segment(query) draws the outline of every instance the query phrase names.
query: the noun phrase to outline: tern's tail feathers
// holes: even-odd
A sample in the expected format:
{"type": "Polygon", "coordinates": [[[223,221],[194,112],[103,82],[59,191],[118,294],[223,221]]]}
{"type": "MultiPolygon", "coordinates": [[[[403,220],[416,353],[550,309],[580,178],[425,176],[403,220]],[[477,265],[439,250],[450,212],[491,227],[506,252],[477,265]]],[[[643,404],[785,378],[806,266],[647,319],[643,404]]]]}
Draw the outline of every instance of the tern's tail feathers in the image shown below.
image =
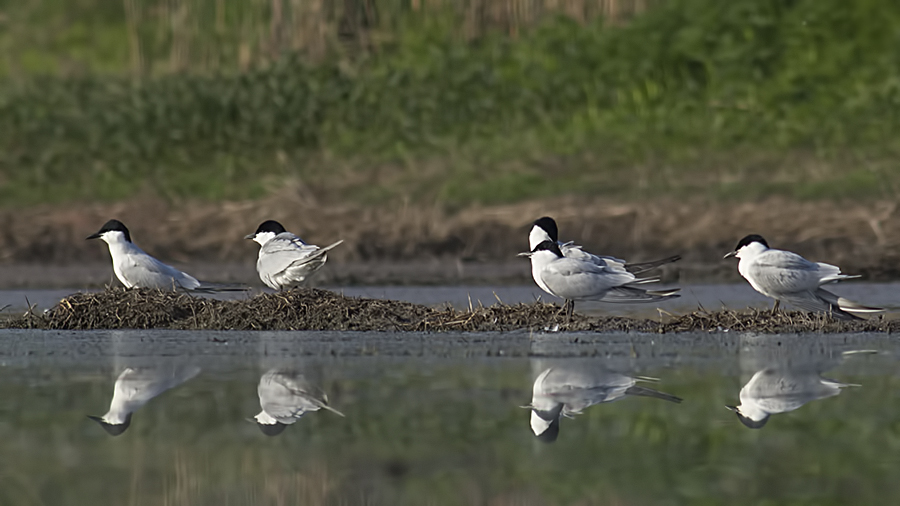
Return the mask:
{"type": "Polygon", "coordinates": [[[331,407],[326,404],[323,404],[320,406],[324,409],[342,417],[346,416],[341,412],[331,407]]]}
{"type": "Polygon", "coordinates": [[[240,283],[221,283],[205,282],[201,281],[199,285],[192,290],[195,292],[212,293],[246,291],[250,290],[250,287],[240,283]]]}
{"type": "Polygon", "coordinates": [[[860,278],[862,275],[847,275],[839,273],[833,275],[827,276],[821,279],[820,284],[828,284],[850,279],[860,278]]]}
{"type": "Polygon", "coordinates": [[[290,267],[295,268],[309,264],[319,264],[316,269],[326,262],[324,258],[328,251],[341,244],[344,240],[340,240],[330,245],[319,249],[318,249],[308,255],[298,259],[291,263],[290,267]]]}
{"type": "Polygon", "coordinates": [[[675,262],[683,258],[679,255],[676,255],[659,260],[640,263],[626,264],[625,269],[633,274],[639,274],[656,268],[662,265],[675,262]]]}
{"type": "Polygon", "coordinates": [[[646,290],[639,288],[627,286],[620,286],[608,290],[599,301],[613,303],[640,303],[660,301],[680,297],[677,293],[680,289],[656,290],[646,290]]]}
{"type": "Polygon", "coordinates": [[[837,307],[844,311],[852,313],[877,313],[884,312],[885,308],[864,305],[836,295],[826,290],[820,288],[816,291],[816,295],[820,298],[824,300],[829,304],[837,307]]]}
{"type": "Polygon", "coordinates": [[[805,294],[801,296],[784,297],[784,301],[811,312],[824,312],[829,314],[835,318],[845,320],[858,320],[862,318],[853,313],[875,313],[882,312],[886,309],[875,307],[866,306],[844,298],[820,288],[815,293],[805,294]]]}
{"type": "Polygon", "coordinates": [[[339,245],[343,243],[343,240],[338,240],[338,241],[328,246],[322,248],[321,247],[319,251],[323,251],[324,252],[330,250],[339,245]]]}
{"type": "Polygon", "coordinates": [[[682,399],[673,395],[658,391],[653,389],[637,386],[633,386],[628,388],[625,392],[628,395],[643,396],[655,398],[677,403],[681,403],[682,399]]]}

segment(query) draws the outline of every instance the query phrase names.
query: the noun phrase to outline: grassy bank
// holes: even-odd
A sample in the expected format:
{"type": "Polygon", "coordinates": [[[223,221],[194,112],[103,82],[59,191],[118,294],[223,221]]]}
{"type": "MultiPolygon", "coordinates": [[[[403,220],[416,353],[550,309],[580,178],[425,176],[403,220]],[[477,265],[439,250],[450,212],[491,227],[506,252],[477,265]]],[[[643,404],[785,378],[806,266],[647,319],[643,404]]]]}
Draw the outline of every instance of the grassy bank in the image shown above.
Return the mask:
{"type": "MultiPolygon", "coordinates": [[[[894,134],[900,124],[900,39],[893,28],[900,20],[900,5],[870,0],[843,2],[835,0],[766,1],[666,0],[626,23],[605,22],[600,9],[579,19],[547,14],[512,30],[507,25],[471,32],[464,9],[388,9],[390,2],[370,2],[393,15],[366,21],[381,28],[357,33],[386,34],[376,43],[341,44],[339,22],[318,56],[300,50],[238,65],[177,67],[157,73],[143,51],[135,70],[132,57],[110,57],[112,62],[72,73],[21,69],[0,84],[0,198],[8,205],[95,199],[114,200],[149,191],[170,198],[223,199],[257,197],[288,182],[299,182],[320,197],[374,203],[397,199],[454,206],[515,201],[570,193],[635,198],[683,194],[751,198],[772,192],[802,198],[892,198],[900,188],[900,174],[895,163],[900,146],[894,134]]],[[[271,28],[271,12],[257,21],[271,28]]],[[[169,35],[170,55],[178,41],[169,35]]]]}

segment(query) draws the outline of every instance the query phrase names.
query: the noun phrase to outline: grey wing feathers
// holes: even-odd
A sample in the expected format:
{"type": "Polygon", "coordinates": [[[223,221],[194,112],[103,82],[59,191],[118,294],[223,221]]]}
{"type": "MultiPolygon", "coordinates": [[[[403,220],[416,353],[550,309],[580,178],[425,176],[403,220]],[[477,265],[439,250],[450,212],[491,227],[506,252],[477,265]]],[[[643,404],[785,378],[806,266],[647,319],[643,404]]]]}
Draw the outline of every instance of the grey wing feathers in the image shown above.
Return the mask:
{"type": "Polygon", "coordinates": [[[749,266],[749,274],[757,285],[770,294],[786,294],[817,289],[820,284],[821,275],[818,264],[810,262],[796,254],[777,250],[773,250],[762,255],[749,266]]]}
{"type": "Polygon", "coordinates": [[[625,265],[625,269],[634,274],[640,274],[666,264],[675,262],[681,260],[682,257],[679,254],[659,260],[639,263],[627,264],[625,265]]]}
{"type": "Polygon", "coordinates": [[[617,303],[646,302],[659,301],[680,297],[677,293],[680,289],[662,290],[647,290],[626,286],[612,288],[605,293],[602,298],[595,299],[602,302],[617,303]]]}
{"type": "Polygon", "coordinates": [[[862,319],[842,309],[837,304],[838,297],[822,289],[819,289],[814,292],[805,292],[790,294],[783,296],[782,300],[805,310],[813,312],[823,312],[831,314],[833,317],[844,320],[857,320],[862,319]]]}
{"type": "Polygon", "coordinates": [[[199,281],[189,275],[163,263],[151,256],[144,254],[142,255],[129,255],[130,266],[123,266],[123,274],[134,287],[169,289],[176,288],[193,289],[200,285],[199,281]]]}
{"type": "Polygon", "coordinates": [[[664,400],[675,403],[681,403],[682,399],[676,396],[645,387],[637,386],[633,386],[624,391],[628,395],[643,396],[655,398],[664,400]]]}
{"type": "Polygon", "coordinates": [[[289,268],[319,260],[328,251],[344,241],[339,241],[324,248],[306,244],[293,234],[283,232],[265,244],[260,251],[258,265],[259,269],[270,274],[277,274],[289,268]]]}

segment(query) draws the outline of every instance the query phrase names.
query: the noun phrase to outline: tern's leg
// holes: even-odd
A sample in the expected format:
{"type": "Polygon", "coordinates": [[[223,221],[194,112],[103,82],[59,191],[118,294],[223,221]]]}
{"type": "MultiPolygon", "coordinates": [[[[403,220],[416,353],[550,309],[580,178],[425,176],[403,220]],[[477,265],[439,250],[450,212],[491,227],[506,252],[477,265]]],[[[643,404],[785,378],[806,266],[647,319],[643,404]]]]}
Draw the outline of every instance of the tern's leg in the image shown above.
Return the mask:
{"type": "Polygon", "coordinates": [[[776,314],[780,305],[780,301],[777,299],[775,299],[775,300],[771,314],[774,315],[776,314]]]}
{"type": "Polygon", "coordinates": [[[567,316],[570,320],[574,312],[575,303],[574,300],[567,300],[566,302],[567,316]]]}

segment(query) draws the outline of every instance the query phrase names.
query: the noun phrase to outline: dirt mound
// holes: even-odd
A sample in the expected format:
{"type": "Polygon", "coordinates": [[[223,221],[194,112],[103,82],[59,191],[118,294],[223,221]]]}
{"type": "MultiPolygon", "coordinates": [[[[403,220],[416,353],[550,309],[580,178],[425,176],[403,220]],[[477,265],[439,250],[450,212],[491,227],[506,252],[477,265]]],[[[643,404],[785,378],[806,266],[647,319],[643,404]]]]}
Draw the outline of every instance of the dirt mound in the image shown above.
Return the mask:
{"type": "Polygon", "coordinates": [[[0,323],[0,327],[80,330],[161,328],[191,330],[343,330],[366,331],[505,331],[527,329],[538,331],[633,331],[663,333],[709,331],[742,331],[768,333],[825,332],[895,332],[900,330],[900,320],[876,319],[850,322],[834,320],[827,315],[786,312],[774,314],[761,310],[708,312],[700,310],[684,316],[667,315],[659,321],[616,317],[589,318],[580,314],[567,321],[557,305],[539,302],[514,305],[497,304],[487,307],[472,307],[467,310],[441,309],[400,301],[347,297],[333,292],[310,288],[270,294],[263,294],[244,300],[223,301],[167,291],[114,288],[98,293],[78,293],[64,299],[53,309],[41,314],[31,312],[0,323]]]}

